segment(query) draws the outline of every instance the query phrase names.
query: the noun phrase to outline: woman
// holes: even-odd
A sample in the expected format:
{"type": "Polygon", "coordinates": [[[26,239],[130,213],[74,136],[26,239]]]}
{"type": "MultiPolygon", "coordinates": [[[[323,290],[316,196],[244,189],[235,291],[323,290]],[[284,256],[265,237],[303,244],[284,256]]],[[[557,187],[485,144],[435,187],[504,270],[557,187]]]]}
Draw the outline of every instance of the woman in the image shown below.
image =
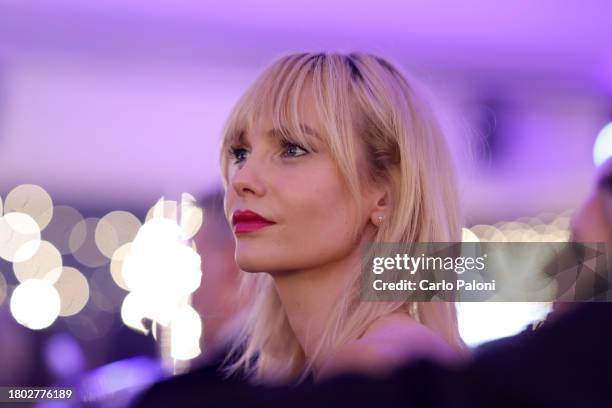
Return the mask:
{"type": "Polygon", "coordinates": [[[415,88],[394,66],[379,57],[354,53],[349,55],[304,53],[284,57],[265,70],[237,104],[225,127],[220,157],[225,189],[225,211],[236,236],[235,260],[245,273],[244,282],[255,294],[254,306],[234,349],[240,352],[238,360],[228,368],[229,373],[244,371],[257,383],[283,383],[299,381],[311,375],[316,381],[338,373],[354,371],[375,375],[385,374],[407,360],[424,356],[453,361],[465,348],[458,333],[455,305],[451,303],[360,302],[360,248],[367,242],[448,242],[460,240],[460,227],[453,169],[447,146],[429,106],[415,88]]]}

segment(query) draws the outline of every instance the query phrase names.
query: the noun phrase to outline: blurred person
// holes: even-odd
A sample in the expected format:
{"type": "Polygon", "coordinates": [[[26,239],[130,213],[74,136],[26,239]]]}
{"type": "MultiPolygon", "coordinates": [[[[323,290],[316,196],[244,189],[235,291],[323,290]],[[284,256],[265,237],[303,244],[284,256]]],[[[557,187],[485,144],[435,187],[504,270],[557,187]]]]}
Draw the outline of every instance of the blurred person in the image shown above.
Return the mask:
{"type": "MultiPolygon", "coordinates": [[[[612,243],[612,157],[600,165],[596,172],[595,183],[589,195],[576,211],[571,219],[571,237],[569,241],[583,243],[612,243]]],[[[573,296],[584,296],[589,297],[593,295],[595,273],[591,273],[588,269],[582,268],[581,272],[570,289],[573,296]]],[[[560,316],[565,312],[577,306],[574,302],[557,301],[553,305],[553,312],[548,320],[560,316]]]]}
{"type": "Polygon", "coordinates": [[[612,242],[612,200],[612,159],[609,159],[598,168],[595,185],[590,195],[578,209],[575,213],[572,219],[572,240],[579,242],[612,242]]]}
{"type": "Polygon", "coordinates": [[[246,324],[235,344],[242,346],[237,363],[227,366],[229,374],[244,374],[254,382],[269,384],[300,382],[307,378],[317,381],[324,377],[351,370],[378,376],[390,372],[403,361],[425,356],[446,361],[459,360],[466,348],[459,335],[455,305],[451,302],[364,302],[360,300],[362,246],[367,243],[456,242],[462,238],[453,163],[437,119],[419,88],[387,60],[368,54],[304,53],[285,56],[266,69],[238,102],[225,125],[220,159],[225,190],[225,212],[234,228],[236,262],[244,272],[245,284],[253,287],[254,299],[246,324]]]}
{"type": "Polygon", "coordinates": [[[209,363],[216,358],[223,357],[228,350],[229,343],[238,331],[243,319],[243,310],[250,298],[248,291],[240,291],[239,285],[240,271],[234,260],[235,245],[231,229],[225,218],[223,208],[224,195],[220,189],[215,189],[202,197],[199,202],[204,212],[203,217],[203,224],[194,238],[197,250],[202,260],[202,280],[200,286],[192,297],[192,305],[199,313],[203,322],[203,332],[201,340],[201,346],[202,354],[191,363],[193,368],[209,363]]]}

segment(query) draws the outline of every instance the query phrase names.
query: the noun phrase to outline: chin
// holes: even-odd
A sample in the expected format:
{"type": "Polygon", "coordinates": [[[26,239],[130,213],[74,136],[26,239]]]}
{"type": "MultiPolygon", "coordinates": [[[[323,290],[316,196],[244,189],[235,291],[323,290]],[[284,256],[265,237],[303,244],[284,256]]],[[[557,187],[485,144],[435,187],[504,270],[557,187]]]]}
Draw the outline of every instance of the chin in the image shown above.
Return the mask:
{"type": "Polygon", "coordinates": [[[237,265],[242,271],[252,273],[262,272],[266,271],[265,267],[265,263],[264,259],[260,256],[250,256],[247,254],[237,252],[235,257],[237,265]]]}

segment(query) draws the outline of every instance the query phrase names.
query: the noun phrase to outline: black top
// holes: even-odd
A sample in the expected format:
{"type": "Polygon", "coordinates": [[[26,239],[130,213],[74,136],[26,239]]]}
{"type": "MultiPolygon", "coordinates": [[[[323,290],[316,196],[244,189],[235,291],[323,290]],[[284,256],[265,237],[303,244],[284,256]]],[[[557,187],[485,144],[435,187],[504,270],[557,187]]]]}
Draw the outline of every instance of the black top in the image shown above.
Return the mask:
{"type": "Polygon", "coordinates": [[[595,407],[612,406],[612,303],[590,303],[581,305],[557,320],[548,322],[536,331],[527,331],[477,349],[473,360],[461,367],[450,368],[428,360],[412,362],[385,379],[373,379],[360,375],[346,375],[315,385],[311,382],[293,387],[273,388],[249,385],[237,379],[223,380],[214,366],[205,367],[192,373],[176,377],[153,386],[137,406],[142,407],[209,407],[213,406],[284,407],[375,407],[397,406],[438,407],[509,407],[527,406],[550,407],[595,407]]]}

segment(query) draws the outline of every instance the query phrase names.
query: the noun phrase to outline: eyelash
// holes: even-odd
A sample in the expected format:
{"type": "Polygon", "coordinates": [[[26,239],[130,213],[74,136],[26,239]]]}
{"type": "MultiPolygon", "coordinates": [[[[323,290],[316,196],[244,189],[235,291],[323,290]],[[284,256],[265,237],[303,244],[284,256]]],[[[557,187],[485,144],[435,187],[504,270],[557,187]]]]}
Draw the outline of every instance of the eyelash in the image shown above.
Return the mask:
{"type": "MultiPolygon", "coordinates": [[[[285,139],[281,139],[282,148],[285,149],[288,147],[296,147],[304,151],[305,153],[294,156],[290,156],[283,153],[283,157],[291,157],[295,158],[309,153],[307,149],[298,144],[285,139]]],[[[240,164],[243,160],[238,160],[238,156],[241,151],[247,151],[243,147],[237,146],[231,146],[229,149],[229,153],[232,158],[234,158],[234,164],[240,164]]]]}

